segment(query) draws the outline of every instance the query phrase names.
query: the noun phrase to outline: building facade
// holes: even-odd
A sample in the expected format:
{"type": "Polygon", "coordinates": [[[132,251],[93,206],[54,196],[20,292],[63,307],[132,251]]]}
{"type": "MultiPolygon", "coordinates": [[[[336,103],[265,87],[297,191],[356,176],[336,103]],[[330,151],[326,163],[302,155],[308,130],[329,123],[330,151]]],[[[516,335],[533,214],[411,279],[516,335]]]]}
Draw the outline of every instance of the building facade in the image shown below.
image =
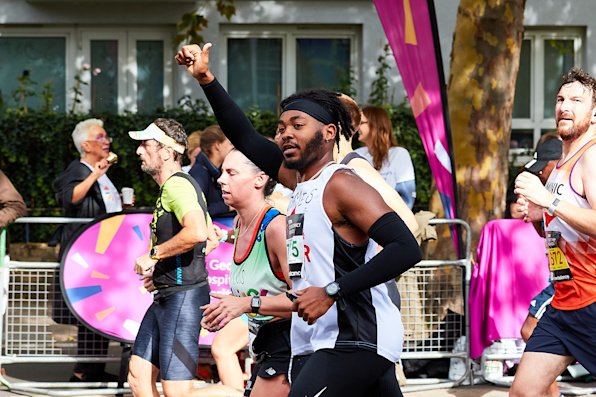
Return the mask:
{"type": "MultiPolygon", "coordinates": [[[[195,10],[207,18],[210,25],[200,34],[215,46],[211,50],[212,68],[217,77],[245,110],[256,104],[262,109],[277,111],[278,101],[299,89],[323,86],[339,90],[352,90],[358,102],[364,104],[368,101],[384,47],[387,41],[372,0],[278,1],[235,1],[236,13],[229,21],[217,12],[215,1],[165,0],[3,0],[0,4],[0,88],[5,106],[14,106],[27,87],[32,95],[26,100],[30,108],[41,108],[44,103],[44,89],[52,94],[52,107],[59,111],[71,111],[77,90],[76,111],[151,112],[160,107],[176,106],[181,98],[201,98],[202,94],[183,69],[176,66],[173,58],[177,49],[172,42],[183,14],[195,10]]],[[[512,149],[532,148],[541,134],[554,129],[554,98],[562,73],[575,64],[596,76],[596,67],[590,54],[596,54],[595,20],[596,4],[593,0],[527,0],[524,21],[526,28],[517,83],[512,126],[512,149]]],[[[443,63],[448,75],[453,34],[459,0],[435,0],[443,63]]],[[[406,95],[394,60],[388,56],[390,96],[395,104],[403,101],[406,95]]]]}

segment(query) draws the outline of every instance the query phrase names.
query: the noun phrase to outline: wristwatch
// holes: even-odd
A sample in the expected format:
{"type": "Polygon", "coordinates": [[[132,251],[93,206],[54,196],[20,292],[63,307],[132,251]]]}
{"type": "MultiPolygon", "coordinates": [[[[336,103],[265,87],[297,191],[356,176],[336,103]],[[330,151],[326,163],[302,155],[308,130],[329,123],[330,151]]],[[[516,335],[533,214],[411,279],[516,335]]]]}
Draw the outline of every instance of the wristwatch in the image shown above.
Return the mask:
{"type": "Polygon", "coordinates": [[[336,301],[340,300],[341,299],[340,286],[336,281],[333,281],[325,286],[324,288],[326,293],[336,301]]]}
{"type": "Polygon", "coordinates": [[[547,214],[550,216],[554,216],[554,213],[557,206],[560,202],[560,200],[559,198],[555,198],[555,199],[552,204],[551,204],[547,210],[547,214]]]}
{"type": "Polygon", "coordinates": [[[154,259],[159,261],[163,260],[157,254],[157,245],[156,245],[152,247],[151,246],[150,255],[151,259],[154,259]]]}
{"type": "Polygon", "coordinates": [[[256,314],[258,314],[258,311],[261,306],[261,300],[260,296],[253,296],[251,300],[251,313],[256,314]]]}

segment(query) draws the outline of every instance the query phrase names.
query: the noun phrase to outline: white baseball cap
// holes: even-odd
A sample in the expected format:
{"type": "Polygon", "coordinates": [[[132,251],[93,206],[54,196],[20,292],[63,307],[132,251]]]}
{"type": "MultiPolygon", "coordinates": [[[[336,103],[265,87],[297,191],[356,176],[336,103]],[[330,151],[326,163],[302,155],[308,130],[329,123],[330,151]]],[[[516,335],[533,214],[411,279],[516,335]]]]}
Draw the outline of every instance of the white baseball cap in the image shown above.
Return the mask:
{"type": "Polygon", "coordinates": [[[146,140],[153,139],[163,144],[172,148],[177,152],[184,155],[185,150],[185,146],[178,143],[172,138],[170,137],[154,123],[151,123],[147,128],[141,131],[129,131],[129,135],[132,139],[139,140],[146,140]]]}

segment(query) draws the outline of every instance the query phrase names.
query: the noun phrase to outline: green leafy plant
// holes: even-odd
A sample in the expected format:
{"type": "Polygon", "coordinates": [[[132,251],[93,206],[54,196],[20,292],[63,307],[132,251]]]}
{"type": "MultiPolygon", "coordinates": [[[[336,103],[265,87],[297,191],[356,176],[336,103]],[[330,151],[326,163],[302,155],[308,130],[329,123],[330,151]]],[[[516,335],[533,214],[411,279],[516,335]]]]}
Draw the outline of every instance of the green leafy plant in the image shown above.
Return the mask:
{"type": "MultiPolygon", "coordinates": [[[[205,42],[203,37],[199,32],[208,27],[208,20],[202,15],[193,11],[188,13],[183,14],[180,22],[176,25],[178,33],[172,41],[174,45],[178,46],[184,44],[194,44],[201,45],[205,42]]],[[[235,12],[234,0],[217,0],[216,6],[219,13],[229,21],[235,12]]]]}
{"type": "Polygon", "coordinates": [[[332,90],[343,93],[351,97],[355,97],[357,94],[356,85],[358,81],[356,74],[351,66],[349,70],[343,70],[337,73],[337,79],[339,83],[336,87],[331,87],[332,90]]]}
{"type": "Polygon", "coordinates": [[[48,80],[44,85],[41,94],[43,101],[42,113],[43,112],[49,112],[52,110],[53,94],[53,82],[52,80],[48,80]]]}
{"type": "Polygon", "coordinates": [[[35,93],[34,86],[38,84],[33,81],[30,76],[30,70],[25,70],[21,76],[16,79],[20,82],[18,90],[13,91],[13,95],[17,104],[17,108],[21,110],[22,112],[27,113],[27,97],[31,97],[36,95],[35,93]]]}
{"type": "MultiPolygon", "coordinates": [[[[88,85],[88,83],[82,79],[82,75],[83,73],[91,70],[91,65],[84,63],[82,69],[78,71],[74,78],[75,78],[75,84],[72,89],[74,93],[73,104],[72,103],[71,113],[75,113],[77,105],[82,102],[79,98],[83,96],[81,85],[88,85]]],[[[95,68],[91,73],[95,76],[102,72],[100,68],[95,68]]]]}
{"type": "Polygon", "coordinates": [[[389,82],[387,76],[390,66],[387,62],[387,59],[390,55],[390,48],[389,44],[385,44],[382,54],[378,58],[379,66],[375,73],[378,77],[372,82],[371,89],[371,93],[368,102],[375,106],[383,106],[388,105],[393,102],[393,100],[389,101],[389,82]]]}

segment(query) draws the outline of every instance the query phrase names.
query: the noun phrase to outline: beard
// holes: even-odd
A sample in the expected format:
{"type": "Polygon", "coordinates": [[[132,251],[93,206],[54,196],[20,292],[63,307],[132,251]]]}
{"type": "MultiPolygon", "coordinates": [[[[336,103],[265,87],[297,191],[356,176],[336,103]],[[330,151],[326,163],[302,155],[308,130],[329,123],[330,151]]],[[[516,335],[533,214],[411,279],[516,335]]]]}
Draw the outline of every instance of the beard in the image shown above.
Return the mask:
{"type": "Polygon", "coordinates": [[[557,130],[563,141],[574,141],[588,131],[589,127],[590,127],[591,113],[588,113],[585,119],[581,121],[577,124],[575,124],[566,130],[562,130],[557,127],[557,130]]]}
{"type": "Polygon", "coordinates": [[[141,166],[141,170],[146,173],[152,177],[153,177],[158,174],[161,170],[161,166],[160,166],[156,164],[142,164],[141,166]]]}
{"type": "Polygon", "coordinates": [[[318,155],[323,147],[323,137],[322,130],[317,130],[315,135],[307,144],[305,148],[301,153],[300,158],[293,160],[289,160],[284,157],[284,166],[289,169],[293,169],[298,170],[302,169],[309,165],[319,157],[318,155]]]}

